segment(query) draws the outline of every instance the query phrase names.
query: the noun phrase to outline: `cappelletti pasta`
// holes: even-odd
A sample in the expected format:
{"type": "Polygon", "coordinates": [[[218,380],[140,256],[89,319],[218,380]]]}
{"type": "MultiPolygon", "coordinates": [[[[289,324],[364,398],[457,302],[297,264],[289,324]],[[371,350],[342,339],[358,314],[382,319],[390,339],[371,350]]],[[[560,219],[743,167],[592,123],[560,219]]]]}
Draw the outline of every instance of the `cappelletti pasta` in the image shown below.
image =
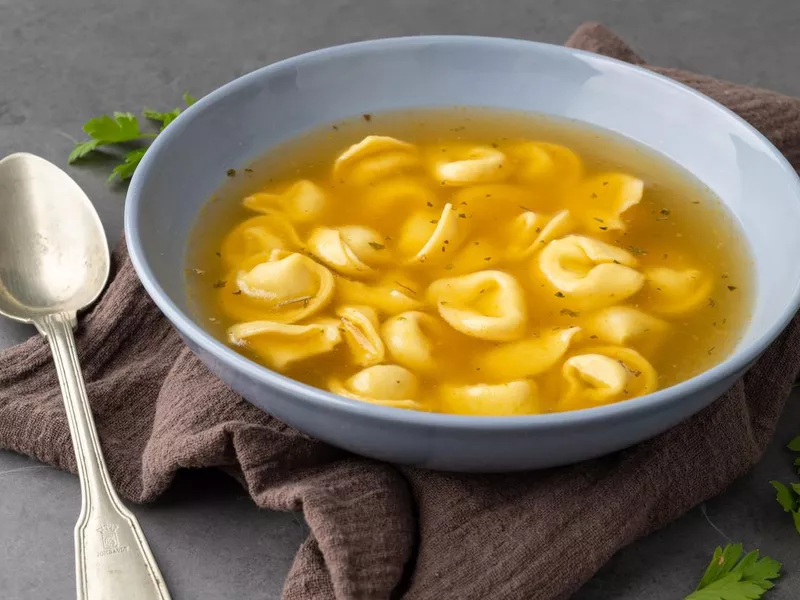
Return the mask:
{"type": "Polygon", "coordinates": [[[721,360],[734,344],[747,312],[746,278],[734,252],[724,246],[734,230],[722,214],[710,226],[708,198],[669,171],[662,158],[657,168],[637,167],[636,160],[603,162],[584,145],[556,142],[558,136],[510,135],[518,129],[506,126],[501,136],[464,133],[465,125],[406,136],[388,134],[371,115],[359,126],[367,135],[345,137],[344,125],[333,127],[326,150],[269,179],[235,194],[238,213],[226,221],[222,233],[199,242],[201,260],[189,268],[190,290],[198,290],[209,326],[240,352],[274,370],[353,400],[385,407],[488,417],[515,416],[597,407],[645,395],[689,377],[721,360]]]}

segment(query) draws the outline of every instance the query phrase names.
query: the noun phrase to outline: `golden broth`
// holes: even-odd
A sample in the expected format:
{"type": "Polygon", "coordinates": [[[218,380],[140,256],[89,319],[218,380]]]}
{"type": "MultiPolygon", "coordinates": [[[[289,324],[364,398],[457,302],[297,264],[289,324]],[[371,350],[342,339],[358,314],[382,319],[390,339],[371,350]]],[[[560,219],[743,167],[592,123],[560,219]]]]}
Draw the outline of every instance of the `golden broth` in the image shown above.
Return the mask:
{"type": "Polygon", "coordinates": [[[686,380],[720,362],[733,349],[746,324],[752,291],[744,239],[718,199],[689,175],[656,154],[615,135],[581,124],[517,113],[461,108],[363,116],[322,128],[278,147],[248,169],[230,170],[228,182],[200,213],[188,251],[187,287],[199,319],[208,330],[250,358],[309,384],[368,401],[409,408],[469,414],[525,414],[576,409],[623,400],[686,380]],[[279,321],[278,325],[245,325],[253,321],[279,321]]]}

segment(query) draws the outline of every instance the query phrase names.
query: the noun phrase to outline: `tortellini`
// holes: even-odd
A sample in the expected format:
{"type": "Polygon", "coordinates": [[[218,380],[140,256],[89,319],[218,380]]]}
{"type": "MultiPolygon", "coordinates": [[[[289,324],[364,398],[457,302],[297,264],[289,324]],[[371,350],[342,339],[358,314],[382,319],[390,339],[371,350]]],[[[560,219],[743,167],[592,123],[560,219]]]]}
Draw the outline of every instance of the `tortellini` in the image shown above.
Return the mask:
{"type": "Polygon", "coordinates": [[[341,306],[335,313],[341,318],[342,330],[345,340],[351,351],[355,364],[366,367],[383,362],[385,355],[385,347],[379,333],[379,321],[377,313],[371,306],[341,306]]]}
{"type": "Polygon", "coordinates": [[[382,335],[386,348],[393,359],[398,363],[408,368],[423,373],[434,372],[437,368],[437,361],[435,355],[437,343],[441,341],[444,336],[442,330],[444,326],[441,321],[429,314],[419,311],[408,311],[388,319],[382,326],[382,335]]]}
{"type": "Polygon", "coordinates": [[[343,382],[333,379],[329,384],[331,391],[342,396],[366,402],[399,408],[423,410],[424,406],[416,399],[419,394],[419,381],[413,373],[402,367],[395,365],[375,365],[360,371],[343,382]]]}
{"type": "Polygon", "coordinates": [[[260,192],[246,197],[243,202],[244,206],[252,210],[269,214],[276,211],[284,215],[293,222],[304,223],[320,218],[326,206],[326,196],[322,189],[313,182],[306,180],[300,180],[286,189],[281,193],[260,192]]]}
{"type": "Polygon", "coordinates": [[[337,228],[319,227],[311,232],[307,244],[310,251],[313,255],[327,266],[343,274],[355,277],[361,277],[371,275],[375,273],[370,264],[384,264],[391,259],[381,236],[370,228],[359,226],[348,226],[337,228]]]}
{"type": "MultiPolygon", "coordinates": [[[[298,181],[280,183],[242,198],[243,206],[257,213],[231,228],[214,249],[217,263],[206,271],[187,269],[187,276],[205,280],[219,314],[209,319],[232,347],[266,366],[349,399],[389,407],[485,417],[527,415],[595,407],[644,395],[678,380],[680,343],[691,339],[697,316],[713,314],[716,273],[705,269],[713,260],[692,255],[693,244],[669,246],[681,223],[658,187],[624,172],[586,172],[581,158],[567,147],[549,142],[502,138],[474,143],[461,135],[418,144],[383,135],[370,135],[341,151],[330,163],[297,170],[298,181]],[[639,229],[645,218],[666,221],[661,229],[639,229]]],[[[737,296],[716,297],[717,307],[710,320],[724,332],[727,305],[737,296]]],[[[701,354],[721,348],[718,336],[701,354]]]]}
{"type": "Polygon", "coordinates": [[[486,340],[499,341],[511,341],[523,336],[527,322],[527,310],[523,290],[514,277],[502,271],[489,270],[461,276],[439,280],[430,285],[427,294],[430,301],[435,304],[441,317],[453,328],[467,335],[486,340]]]}
{"type": "MultiPolygon", "coordinates": [[[[385,214],[392,211],[397,211],[403,214],[413,211],[425,211],[435,206],[441,206],[442,202],[426,183],[415,178],[401,177],[394,177],[369,186],[363,193],[362,203],[367,214],[374,215],[385,214]]],[[[436,217],[430,216],[428,220],[436,217]]]]}
{"type": "Polygon", "coordinates": [[[697,269],[675,269],[664,267],[655,267],[645,270],[647,285],[652,297],[652,309],[656,312],[666,315],[675,315],[687,313],[708,302],[713,286],[711,278],[705,273],[697,269]]]}
{"type": "Polygon", "coordinates": [[[414,214],[404,225],[398,246],[407,254],[406,264],[411,265],[427,263],[431,265],[449,261],[453,253],[457,250],[463,237],[462,226],[459,218],[454,210],[452,204],[447,203],[438,218],[431,219],[429,213],[422,212],[414,214]]]}
{"type": "Polygon", "coordinates": [[[443,386],[441,393],[441,408],[447,413],[483,416],[511,416],[531,414],[541,412],[538,386],[532,380],[520,380],[499,384],[482,384],[459,386],[443,386]]]}
{"type": "Polygon", "coordinates": [[[245,347],[257,354],[272,368],[283,370],[295,363],[311,357],[329,352],[342,340],[338,323],[329,319],[305,325],[279,323],[265,320],[240,323],[229,328],[228,333],[229,340],[235,345],[245,347]]]}
{"type": "Polygon", "coordinates": [[[268,320],[285,323],[294,323],[315,314],[325,307],[333,299],[334,287],[333,276],[328,269],[302,254],[273,250],[268,260],[256,264],[248,269],[239,271],[235,277],[235,286],[226,285],[220,290],[221,306],[232,318],[245,321],[268,320]],[[230,287],[237,288],[232,293],[230,287]]]}
{"type": "Polygon", "coordinates": [[[286,250],[299,249],[303,244],[294,228],[282,214],[274,214],[254,217],[245,221],[232,230],[223,240],[220,253],[228,268],[233,268],[247,259],[259,254],[268,254],[275,249],[286,250]]]}
{"type": "Polygon", "coordinates": [[[569,235],[563,238],[549,242],[538,256],[538,265],[543,275],[567,304],[581,308],[591,308],[620,302],[638,292],[644,284],[645,276],[634,268],[639,264],[634,256],[628,251],[589,237],[576,235],[569,235]]]}
{"type": "Polygon", "coordinates": [[[351,146],[337,158],[334,164],[333,174],[336,179],[359,186],[369,185],[407,169],[414,168],[421,163],[416,149],[413,145],[388,136],[371,135],[366,137],[360,142],[351,146]]]}
{"type": "Polygon", "coordinates": [[[628,346],[651,355],[664,338],[670,327],[669,323],[630,306],[613,306],[598,311],[590,316],[586,325],[587,330],[601,340],[605,342],[622,346],[628,346]]]}
{"type": "Polygon", "coordinates": [[[576,222],[568,210],[563,210],[552,215],[548,215],[526,210],[519,215],[512,221],[509,231],[507,257],[518,260],[530,257],[550,242],[572,232],[576,229],[576,222]]]}
{"type": "Polygon", "coordinates": [[[562,366],[562,376],[566,383],[566,390],[559,407],[562,411],[585,406],[597,406],[626,398],[630,398],[650,393],[656,390],[658,382],[657,375],[651,364],[640,354],[634,350],[622,347],[610,346],[606,347],[589,348],[567,359],[562,366]]]}
{"type": "Polygon", "coordinates": [[[577,184],[582,173],[582,166],[580,158],[574,152],[563,146],[545,142],[535,141],[533,142],[521,142],[513,145],[508,149],[508,153],[516,162],[515,175],[524,182],[529,183],[557,182],[560,186],[568,186],[577,184]]]}
{"type": "Polygon", "coordinates": [[[450,201],[460,215],[469,220],[477,219],[481,221],[487,219],[500,223],[504,223],[506,219],[511,219],[522,210],[538,210],[538,207],[544,203],[542,197],[521,186],[507,183],[490,183],[492,184],[471,185],[457,189],[452,195],[450,201]]]}
{"type": "Polygon", "coordinates": [[[596,231],[610,231],[625,230],[625,225],[622,216],[627,210],[640,202],[643,194],[644,186],[642,180],[632,176],[620,173],[605,173],[593,177],[583,184],[579,192],[579,197],[582,203],[580,212],[588,229],[596,231]]]}
{"type": "Polygon", "coordinates": [[[440,152],[433,154],[435,158],[433,168],[434,175],[443,185],[452,186],[462,186],[481,183],[497,182],[506,179],[510,172],[508,160],[503,152],[490,146],[459,146],[443,147],[440,152]]]}
{"type": "Polygon", "coordinates": [[[535,337],[505,344],[491,349],[477,357],[475,361],[476,367],[484,377],[496,381],[503,381],[537,376],[553,368],[566,354],[572,342],[581,331],[580,327],[575,326],[566,328],[541,332],[535,337]]]}
{"type": "Polygon", "coordinates": [[[363,261],[371,266],[384,265],[389,264],[393,262],[393,257],[390,249],[386,244],[386,240],[375,230],[364,226],[352,225],[337,228],[341,234],[342,239],[357,256],[363,261]]]}
{"type": "Polygon", "coordinates": [[[379,313],[392,315],[420,308],[424,305],[417,297],[420,292],[396,279],[388,278],[383,282],[366,284],[361,282],[347,280],[342,278],[338,280],[336,288],[338,299],[341,303],[369,305],[377,309],[379,313]]]}

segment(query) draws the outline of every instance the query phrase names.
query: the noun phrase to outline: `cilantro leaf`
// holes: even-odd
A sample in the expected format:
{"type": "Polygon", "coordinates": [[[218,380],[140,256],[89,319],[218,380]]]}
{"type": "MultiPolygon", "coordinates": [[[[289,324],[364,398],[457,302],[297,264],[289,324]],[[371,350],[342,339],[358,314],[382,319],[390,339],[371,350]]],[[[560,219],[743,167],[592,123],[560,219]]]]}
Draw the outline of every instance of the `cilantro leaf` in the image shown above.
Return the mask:
{"type": "Polygon", "coordinates": [[[774,585],[772,581],[780,576],[781,563],[768,557],[759,557],[759,551],[753,551],[742,557],[743,549],[742,544],[728,544],[723,548],[717,547],[711,560],[696,590],[684,599],[687,600],[758,600],[774,585]]]}
{"type": "Polygon", "coordinates": [[[756,600],[762,598],[766,590],[754,583],[745,581],[741,581],[741,576],[737,574],[730,574],[714,582],[702,590],[698,590],[687,596],[685,600],[756,600]]]}
{"type": "Polygon", "coordinates": [[[167,112],[163,112],[155,111],[151,109],[145,108],[142,112],[143,116],[149,119],[157,121],[162,123],[168,120],[173,120],[180,114],[181,110],[180,108],[176,108],[171,111],[167,112]]]}
{"type": "MultiPolygon", "coordinates": [[[[112,116],[104,115],[91,119],[84,124],[83,130],[91,139],[76,143],[69,155],[68,162],[72,164],[104,146],[134,142],[148,141],[156,137],[157,133],[142,132],[136,115],[129,112],[114,112],[112,116]]],[[[108,179],[124,181],[130,178],[144,155],[146,148],[137,147],[127,151],[123,158],[123,162],[116,165],[108,179]]],[[[167,112],[161,112],[146,108],[142,111],[142,115],[146,118],[161,124],[159,134],[180,115],[183,109],[179,107],[167,112]]],[[[186,91],[183,96],[184,101],[188,107],[198,101],[186,91]]]]}
{"type": "Polygon", "coordinates": [[[113,118],[107,115],[103,115],[99,117],[91,119],[84,124],[83,131],[92,138],[99,141],[104,144],[127,142],[141,138],[142,136],[136,116],[131,113],[127,113],[115,112],[113,118]]]}
{"type": "Polygon", "coordinates": [[[794,498],[794,508],[787,508],[786,504],[782,503],[780,497],[780,490],[778,500],[784,508],[785,511],[791,513],[794,525],[798,533],[800,534],[800,483],[795,482],[790,484],[791,488],[790,494],[792,494],[794,498]]]}
{"type": "Polygon", "coordinates": [[[68,158],[68,163],[71,164],[87,155],[98,148],[100,144],[99,140],[89,140],[77,143],[71,152],[68,158]]]}
{"type": "Polygon", "coordinates": [[[698,589],[702,589],[715,580],[728,573],[736,563],[741,555],[743,548],[741,544],[727,544],[724,549],[717,547],[711,561],[698,585],[698,589]]]}
{"type": "Polygon", "coordinates": [[[161,132],[181,113],[182,109],[180,108],[176,108],[168,112],[158,112],[147,108],[142,111],[143,116],[147,118],[161,123],[161,132]]]}
{"type": "Polygon", "coordinates": [[[144,108],[142,111],[142,115],[146,118],[157,121],[162,122],[166,117],[166,113],[161,112],[153,110],[154,109],[144,108]]]}
{"type": "Polygon", "coordinates": [[[776,499],[786,512],[792,512],[796,509],[797,501],[792,490],[780,482],[773,480],[769,482],[777,490],[777,495],[776,499]]]}
{"type": "Polygon", "coordinates": [[[123,181],[131,178],[135,170],[145,153],[147,149],[134,149],[127,153],[124,158],[124,162],[116,166],[107,180],[112,181],[117,178],[121,181],[123,181]]]}
{"type": "Polygon", "coordinates": [[[136,141],[142,139],[155,137],[154,134],[141,133],[136,116],[131,113],[114,112],[113,116],[105,115],[91,119],[84,124],[83,131],[93,139],[77,143],[69,155],[68,162],[73,163],[101,147],[112,144],[136,141]]]}
{"type": "MultiPolygon", "coordinates": [[[[776,481],[770,481],[777,493],[777,501],[785,511],[792,515],[794,527],[800,535],[800,482],[791,483],[787,486],[780,482],[776,481]]],[[[789,443],[788,448],[793,451],[800,452],[800,435],[789,443]]],[[[800,458],[795,458],[793,465],[800,471],[800,458]]]]}
{"type": "MultiPolygon", "coordinates": [[[[183,109],[178,107],[168,112],[160,112],[145,108],[141,113],[147,118],[161,123],[160,131],[162,131],[173,121],[180,115],[183,109]]],[[[188,107],[195,103],[198,100],[192,96],[188,92],[184,92],[183,98],[186,105],[188,107]]]]}

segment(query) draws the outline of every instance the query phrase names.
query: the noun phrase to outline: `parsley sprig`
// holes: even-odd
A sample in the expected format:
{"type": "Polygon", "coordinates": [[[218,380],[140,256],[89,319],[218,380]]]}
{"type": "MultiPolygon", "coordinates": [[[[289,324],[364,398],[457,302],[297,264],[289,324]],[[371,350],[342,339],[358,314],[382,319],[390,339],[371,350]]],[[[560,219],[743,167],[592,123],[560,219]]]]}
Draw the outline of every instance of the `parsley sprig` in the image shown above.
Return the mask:
{"type": "MultiPolygon", "coordinates": [[[[760,557],[758,551],[753,551],[743,555],[743,544],[729,544],[722,548],[717,547],[712,559],[697,587],[685,600],[759,600],[774,586],[773,581],[780,576],[781,563],[768,557],[760,557]]],[[[777,500],[784,510],[792,515],[795,527],[800,534],[800,482],[787,485],[777,481],[770,481],[777,492],[777,500]]],[[[800,435],[790,442],[789,449],[795,452],[800,452],[800,435]]],[[[800,456],[793,462],[800,474],[800,456]]]]}
{"type": "Polygon", "coordinates": [[[728,544],[723,548],[717,547],[714,555],[696,589],[684,600],[758,600],[775,585],[771,582],[780,576],[781,563],[768,557],[759,557],[759,551],[753,551],[743,555],[743,544],[728,544]]]}
{"type": "MultiPolygon", "coordinates": [[[[778,481],[773,480],[769,482],[776,489],[778,502],[784,510],[786,512],[791,514],[796,530],[800,535],[800,482],[790,483],[788,486],[778,481]]],[[[800,452],[800,435],[789,443],[788,448],[795,452],[800,452]]],[[[794,460],[794,465],[798,470],[798,474],[800,474],[800,456],[794,460]]]]}
{"type": "MultiPolygon", "coordinates": [[[[142,131],[136,115],[129,112],[114,112],[112,116],[104,115],[91,119],[84,124],[83,129],[90,139],[77,143],[69,155],[68,163],[72,164],[94,152],[102,152],[101,148],[114,145],[122,145],[125,150],[121,163],[115,166],[108,180],[118,179],[123,182],[131,177],[146,151],[146,147],[141,147],[142,143],[149,143],[159,134],[142,131]],[[130,148],[131,144],[137,147],[130,148]]],[[[160,112],[145,108],[141,113],[146,118],[160,124],[159,133],[164,130],[182,111],[182,106],[167,112],[160,112]]],[[[195,103],[196,99],[187,92],[183,97],[186,107],[195,103]]]]}

